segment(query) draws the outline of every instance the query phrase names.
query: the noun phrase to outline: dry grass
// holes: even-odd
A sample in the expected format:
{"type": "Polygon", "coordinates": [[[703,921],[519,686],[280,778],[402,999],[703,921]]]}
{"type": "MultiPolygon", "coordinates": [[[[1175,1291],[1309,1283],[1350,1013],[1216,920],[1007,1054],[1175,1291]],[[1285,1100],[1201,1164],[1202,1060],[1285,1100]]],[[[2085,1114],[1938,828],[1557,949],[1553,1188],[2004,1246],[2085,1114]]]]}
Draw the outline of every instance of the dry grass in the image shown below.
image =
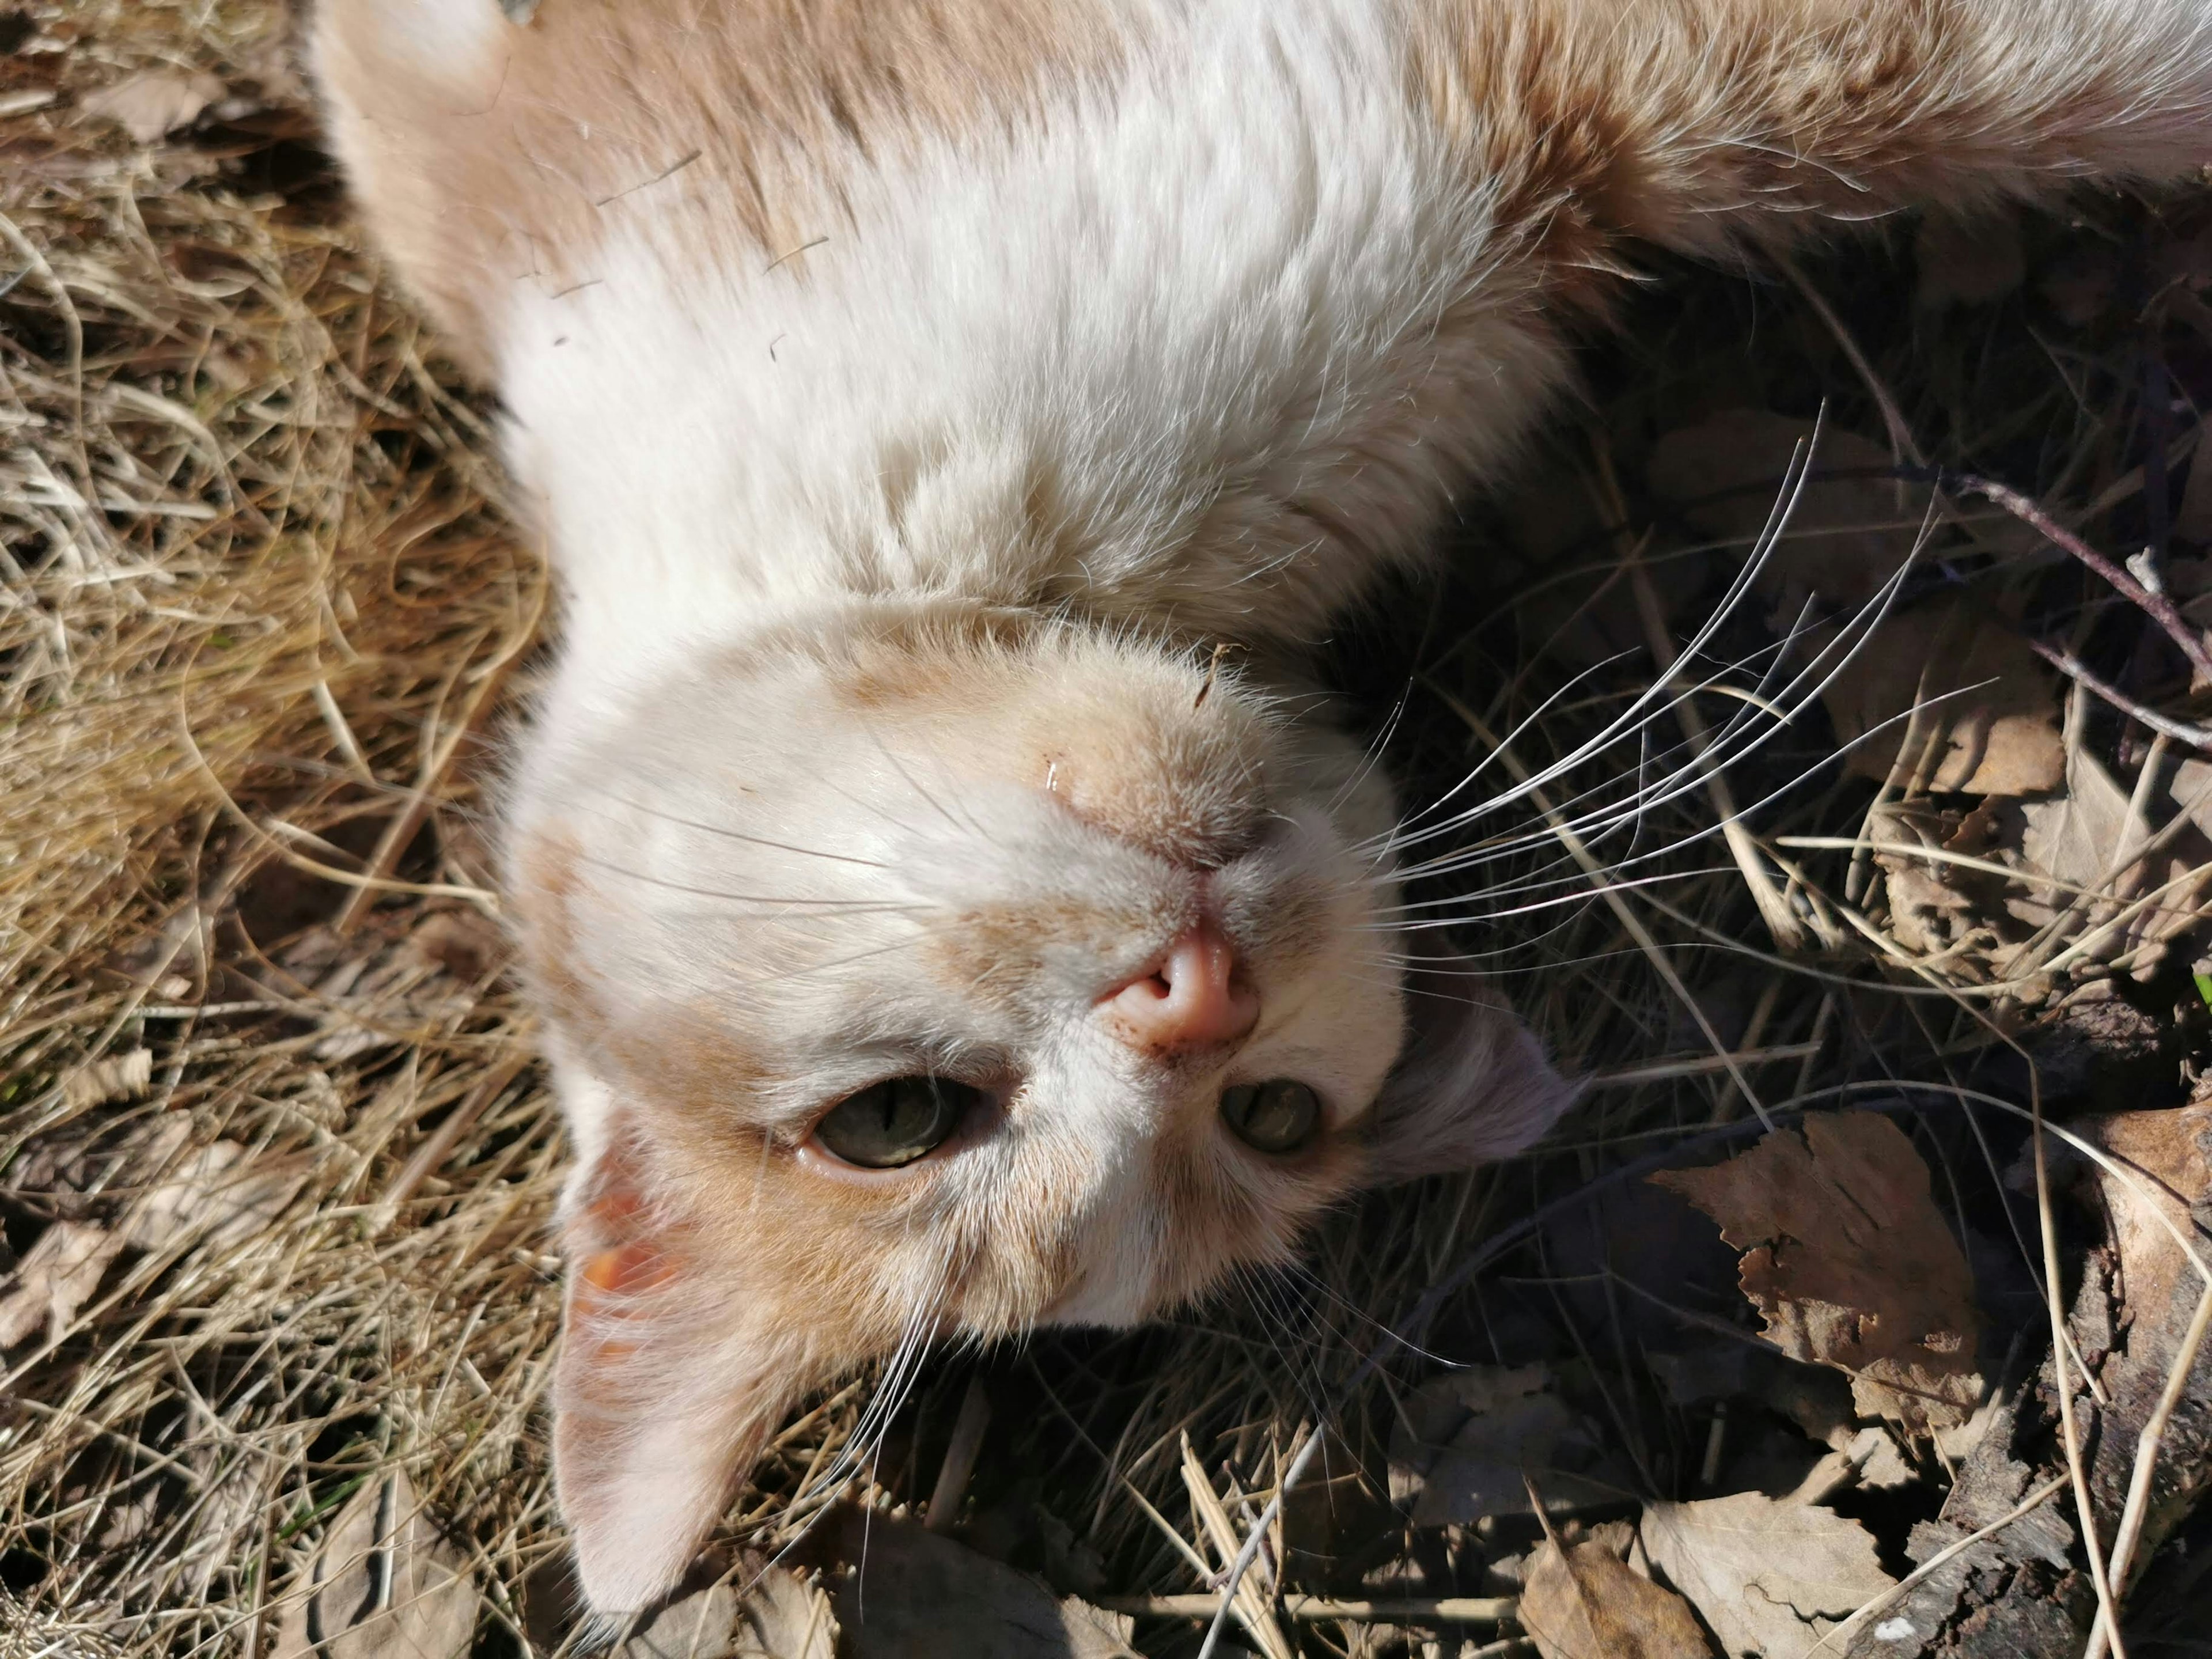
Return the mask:
{"type": "MultiPolygon", "coordinates": [[[[308,140],[273,46],[283,9],[250,0],[29,6],[32,54],[0,61],[0,1163],[9,1240],[25,1249],[52,1219],[121,1226],[169,1170],[219,1142],[247,1148],[267,1225],[223,1228],[220,1214],[123,1252],[95,1294],[8,1355],[0,1419],[0,1612],[87,1653],[266,1652],[257,1610],[368,1472],[403,1462],[434,1510],[476,1549],[497,1651],[541,1650],[558,1598],[532,1580],[562,1547],[550,1509],[539,1404],[558,1323],[555,1260],[545,1253],[560,1133],[538,1070],[527,1063],[527,1021],[474,917],[496,912],[480,817],[489,757],[526,678],[546,577],[501,513],[484,420],[384,283],[308,140]],[[85,91],[164,64],[212,70],[243,106],[141,149],[74,106],[85,91]],[[107,1087],[96,1068],[144,1051],[143,1087],[107,1087]]],[[[1816,708],[1730,772],[1579,835],[1589,862],[1638,885],[1592,903],[1590,875],[1526,798],[1467,828],[1497,860],[1458,873],[1459,907],[1506,985],[1573,1064],[1624,1074],[1597,1089],[1543,1155],[1346,1215],[1320,1241],[1308,1276],[1243,1285],[1218,1306],[1146,1333],[1047,1340],[981,1362],[1000,1402],[973,1487],[980,1525],[1043,1510],[1095,1554],[1101,1594],[1197,1587],[1168,1528],[1190,1535],[1181,1437],[1258,1508],[1281,1459],[1325,1412],[1352,1452],[1387,1441],[1395,1398],[1425,1362],[1404,1355],[1346,1395],[1363,1354],[1482,1241],[1600,1177],[1620,1212],[1555,1221],[1407,1334],[1480,1358],[1522,1346],[1533,1320],[1579,1351],[1561,1364],[1655,1491],[1679,1489],[1697,1468],[1705,1432],[1650,1385],[1643,1323],[1622,1311],[1606,1230],[1633,1224],[1625,1161],[1762,1110],[1897,1099],[1902,1079],[2021,1097],[2002,1042],[2075,981],[1996,982],[1958,961],[1914,962],[1845,849],[1785,850],[1779,836],[1860,837],[1872,791],[1832,763],[1832,738],[1816,708]],[[1740,805],[1807,780],[1754,819],[1757,837],[1711,833],[1740,805]]],[[[1929,333],[1910,318],[1897,266],[1871,255],[1815,280],[1862,331],[1881,394],[1815,309],[1778,288],[1693,277],[1641,304],[1643,341],[1598,365],[1600,398],[1510,513],[1474,526],[1425,628],[1346,653],[1347,677],[1376,692],[1377,716],[1424,663],[1395,748],[1431,790],[1492,757],[1488,775],[1564,769],[1546,789],[1565,814],[1623,799],[1638,767],[1682,764],[1698,732],[1655,721],[1587,748],[1650,686],[1648,653],[1578,677],[1558,641],[1594,626],[1620,649],[1681,634],[1724,585],[1741,549],[1704,546],[1637,484],[1657,436],[1729,400],[1805,410],[1825,396],[1833,420],[1880,434],[1890,410],[1939,458],[1961,457],[2069,501],[2107,498],[2091,535],[2142,538],[2130,340],[2094,331],[2046,349],[2019,313],[1979,313],[1975,331],[1929,333]]],[[[2098,597],[1963,509],[1940,532],[1948,570],[2049,629],[2098,597]]],[[[762,1542],[854,1430],[863,1389],[810,1412],[784,1439],[739,1505],[737,1530],[762,1542]]],[[[926,1497],[976,1361],[922,1382],[873,1467],[885,1502],[926,1497]]],[[[1936,1095],[1925,1134],[1954,1203],[1986,1202],[1992,1153],[1936,1095]]],[[[2134,762],[2142,747],[2078,699],[2067,740],[2134,762]]],[[[1771,645],[1755,617],[1723,628],[1700,673],[1771,645]]],[[[1388,1633],[1326,1624],[1307,1632],[1314,1653],[1377,1650],[1388,1633]]],[[[2142,233],[2124,210],[2062,246],[2142,233]]],[[[1745,705],[1701,697],[1703,742],[1745,705]]],[[[1147,1651],[1176,1651],[1185,1626],[1147,1626],[1147,1651]]]]}

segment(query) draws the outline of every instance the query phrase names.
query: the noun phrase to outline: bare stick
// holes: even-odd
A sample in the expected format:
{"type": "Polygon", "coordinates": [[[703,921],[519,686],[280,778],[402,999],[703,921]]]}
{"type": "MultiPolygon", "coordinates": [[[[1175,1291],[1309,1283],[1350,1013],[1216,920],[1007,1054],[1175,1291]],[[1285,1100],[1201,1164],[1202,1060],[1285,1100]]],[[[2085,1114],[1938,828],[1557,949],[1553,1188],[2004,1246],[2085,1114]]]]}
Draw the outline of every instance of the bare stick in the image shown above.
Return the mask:
{"type": "Polygon", "coordinates": [[[2093,695],[2152,730],[2212,754],[2212,730],[2187,723],[2148,709],[2093,673],[2070,653],[2032,639],[2026,641],[2037,655],[2070,678],[2093,695]]]}
{"type": "Polygon", "coordinates": [[[990,1419],[991,1407],[981,1373],[970,1376],[928,1505],[924,1523],[926,1529],[943,1533],[954,1526],[990,1419]]]}
{"type": "MultiPolygon", "coordinates": [[[[1513,1597],[1416,1599],[1355,1601],[1293,1594],[1282,1599],[1279,1610],[1286,1617],[1301,1621],[1338,1620],[1424,1624],[1498,1623],[1515,1617],[1518,1601],[1513,1597]]],[[[1095,1604],[1109,1611],[1137,1616],[1211,1618],[1218,1600],[1215,1594],[1094,1597],[1095,1604]]]]}
{"type": "Polygon", "coordinates": [[[1957,491],[1981,495],[2027,524],[2054,545],[2075,557],[2153,618],[2185,655],[2202,679],[2212,682],[2212,653],[2165,591],[2148,587],[2128,570],[2087,544],[2081,538],[2056,521],[2032,500],[2011,488],[1974,475],[1943,472],[1936,481],[1957,491]]]}

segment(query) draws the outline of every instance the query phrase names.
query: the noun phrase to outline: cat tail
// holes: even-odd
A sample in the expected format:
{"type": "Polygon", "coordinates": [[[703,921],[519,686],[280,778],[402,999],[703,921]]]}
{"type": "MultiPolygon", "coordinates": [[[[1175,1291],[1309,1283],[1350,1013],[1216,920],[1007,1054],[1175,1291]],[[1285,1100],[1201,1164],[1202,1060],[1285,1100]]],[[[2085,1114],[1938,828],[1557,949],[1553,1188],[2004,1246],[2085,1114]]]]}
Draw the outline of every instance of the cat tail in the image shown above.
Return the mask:
{"type": "Polygon", "coordinates": [[[1413,88],[1474,176],[1495,181],[1497,224],[1570,286],[1584,271],[1595,300],[1617,263],[1610,245],[1624,235],[1702,255],[1768,244],[1926,202],[1965,208],[2051,194],[2079,179],[2171,179],[2212,164],[2212,4],[2206,0],[1406,0],[1413,9],[1413,88]]]}

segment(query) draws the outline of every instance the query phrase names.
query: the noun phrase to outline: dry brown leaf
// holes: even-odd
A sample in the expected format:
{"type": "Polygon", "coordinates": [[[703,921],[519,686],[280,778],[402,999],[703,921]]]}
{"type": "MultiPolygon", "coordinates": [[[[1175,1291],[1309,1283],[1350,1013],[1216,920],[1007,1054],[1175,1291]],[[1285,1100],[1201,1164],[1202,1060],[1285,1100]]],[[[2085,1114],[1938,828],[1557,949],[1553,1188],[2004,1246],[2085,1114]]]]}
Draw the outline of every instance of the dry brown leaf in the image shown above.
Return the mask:
{"type": "Polygon", "coordinates": [[[735,1638],[734,1659],[836,1659],[839,1627],[827,1594],[817,1582],[781,1567],[770,1567],[752,1584],[744,1601],[735,1638]]]}
{"type": "Polygon", "coordinates": [[[80,105],[85,114],[120,125],[137,144],[151,144],[195,121],[209,106],[224,97],[225,84],[209,74],[161,68],[137,73],[85,97],[80,105]]]}
{"type": "Polygon", "coordinates": [[[817,1583],[781,1566],[769,1566],[747,1577],[749,1587],[743,1595],[726,1580],[667,1604],[611,1650],[611,1659],[836,1659],[839,1626],[827,1595],[817,1583]]]}
{"type": "Polygon", "coordinates": [[[1762,1659],[1807,1659],[1824,1635],[1863,1605],[1891,1589],[1894,1582],[1881,1569],[1874,1538],[1856,1522],[1821,1508],[1741,1492],[1733,1496],[1686,1504],[1658,1503],[1646,1506],[1639,1531],[1653,1569],[1687,1600],[1731,1655],[1755,1654],[1762,1659]]]}
{"type": "MultiPolygon", "coordinates": [[[[2128,954],[2135,976],[2145,979],[2156,971],[2172,940],[2195,925],[2206,884],[2212,882],[2212,842],[2191,828],[2148,857],[2137,856],[2152,835],[2151,824],[2130,811],[2130,795],[2093,756],[2080,751],[2069,763],[2066,794],[2056,799],[2021,803],[2017,862],[2039,874],[2106,896],[2089,902],[2074,937],[2095,933],[2130,901],[2158,891],[2157,901],[2093,943],[2086,956],[2104,962],[2128,954]]],[[[2007,895],[2007,909],[2016,917],[2039,927],[2076,904],[2077,896],[2057,887],[2037,889],[2014,885],[2007,895]]],[[[2212,781],[2212,769],[2185,761],[2170,787],[2178,799],[2212,781]]]]}
{"type": "Polygon", "coordinates": [[[1918,277],[1913,301],[1917,308],[1934,311],[1954,305],[1985,305],[2016,291],[2025,280],[2026,262],[2017,215],[2004,210],[1969,215],[1931,211],[1923,218],[1913,240],[1918,277]]]}
{"type": "MultiPolygon", "coordinates": [[[[1792,623],[1815,593],[1827,611],[1854,611],[1875,595],[1905,563],[1918,538],[1928,492],[1876,475],[1808,482],[1798,497],[1787,529],[1759,574],[1759,590],[1780,619],[1792,623]]],[[[1814,435],[1813,423],[1762,410],[1729,410],[1663,436],[1654,447],[1646,475],[1656,495],[1678,504],[1691,523],[1717,537],[1748,541],[1759,535],[1773,513],[1794,452],[1814,435]]],[[[1863,437],[1830,427],[1822,431],[1810,462],[1814,471],[1880,474],[1894,466],[1890,451],[1863,437]]]]}
{"type": "Polygon", "coordinates": [[[719,1582],[707,1589],[678,1599],[658,1609],[641,1627],[633,1632],[611,1650],[611,1659],[725,1659],[732,1651],[740,1604],[736,1589],[726,1582],[719,1582]]]}
{"type": "Polygon", "coordinates": [[[1711,1649],[1686,1602],[1680,1595],[1638,1575],[1601,1541],[1584,1542],[1565,1550],[1547,1539],[1533,1556],[1518,1605],[1518,1621],[1542,1659],[1711,1659],[1711,1649]]]}
{"type": "Polygon", "coordinates": [[[17,1266],[6,1297],[0,1298],[0,1349],[15,1346],[43,1331],[56,1340],[95,1291],[106,1270],[123,1246],[123,1240],[105,1228],[72,1219],[52,1222],[17,1266]]]}
{"type": "Polygon", "coordinates": [[[149,1048],[140,1048],[119,1055],[111,1055],[87,1065],[67,1078],[63,1085],[64,1099],[73,1109],[82,1110],[108,1103],[138,1098],[150,1087],[153,1054],[149,1048]]]}
{"type": "Polygon", "coordinates": [[[1443,1374],[1425,1384],[1407,1402],[1390,1447],[1390,1493],[1418,1528],[1471,1523],[1487,1515],[1531,1513],[1527,1484],[1532,1476],[1548,1510],[1555,1516],[1620,1500],[1633,1479],[1601,1453],[1601,1440],[1553,1390],[1546,1367],[1473,1366],[1443,1374]]]}
{"type": "Polygon", "coordinates": [[[405,1472],[395,1468],[368,1479],[342,1508],[284,1603],[276,1644],[276,1659],[464,1659],[471,1646],[477,1613],[477,1595],[465,1556],[443,1539],[419,1504],[405,1472]]]}
{"type": "Polygon", "coordinates": [[[1981,1325],[1965,1254],[1931,1200],[1927,1167],[1902,1130],[1876,1113],[1814,1113],[1802,1119],[1802,1133],[1778,1129],[1743,1154],[1709,1168],[1661,1172],[1650,1179],[1682,1195],[1720,1224],[1724,1240],[1745,1253],[1740,1269],[1742,1289],[1764,1316],[1764,1337],[1796,1359],[1832,1365],[1850,1374],[1860,1413],[1890,1417],[1916,1431],[1956,1425],[1969,1418],[1983,1390],[1975,1360],[1981,1325]]]}
{"type": "Polygon", "coordinates": [[[305,1182],[306,1172],[298,1158],[254,1151],[227,1139],[191,1151],[173,1164],[167,1156],[152,1163],[165,1172],[126,1216],[120,1228],[126,1241],[136,1249],[156,1252],[196,1235],[205,1234],[208,1245],[219,1249],[231,1247],[267,1227],[281,1214],[305,1182]]]}
{"type": "Polygon", "coordinates": [[[1037,1580],[918,1526],[851,1510],[843,1518],[838,1535],[841,1558],[852,1565],[836,1594],[846,1659],[1032,1659],[1040,1653],[1066,1659],[1140,1659],[1128,1645],[1132,1622],[1073,1598],[1058,1599],[1037,1580]]]}
{"type": "Polygon", "coordinates": [[[1880,781],[1896,778],[1913,793],[1951,792],[2003,795],[2038,794],[2060,787],[2065,775],[2065,745],[2058,727],[2059,702],[2055,678],[2015,633],[1966,595],[1954,592],[1889,612],[1857,645],[1848,660],[1827,682],[1821,693],[1852,772],[1880,781]]]}

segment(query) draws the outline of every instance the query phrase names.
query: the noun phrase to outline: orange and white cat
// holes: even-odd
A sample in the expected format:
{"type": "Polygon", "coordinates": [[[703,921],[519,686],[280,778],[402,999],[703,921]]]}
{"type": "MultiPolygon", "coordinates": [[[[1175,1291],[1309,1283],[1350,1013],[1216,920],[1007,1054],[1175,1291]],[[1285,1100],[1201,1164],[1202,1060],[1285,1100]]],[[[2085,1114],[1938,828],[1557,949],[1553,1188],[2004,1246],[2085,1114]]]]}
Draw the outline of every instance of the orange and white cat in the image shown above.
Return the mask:
{"type": "Polygon", "coordinates": [[[1394,876],[1392,793],[1306,683],[1309,644],[1383,572],[1419,560],[1453,494],[1500,467],[1569,373],[1562,325],[1599,313],[1637,242],[1715,253],[1878,216],[1919,198],[1966,204],[2105,175],[2169,176],[2212,160],[2212,7],[2204,0],[322,0],[313,44],[334,137],[371,226],[464,362],[499,392],[512,471],[553,551],[566,597],[556,674],[522,748],[506,813],[511,896],[577,1159],[562,1217],[571,1276],[556,1402],[558,1491],[596,1610],[640,1607],[678,1580],[779,1416],[844,1370],[941,1335],[1138,1321],[1294,1248],[1303,1226],[1360,1185],[1497,1158],[1540,1133],[1567,1092],[1509,1014],[1474,1000],[1410,996],[1394,876]]]}

